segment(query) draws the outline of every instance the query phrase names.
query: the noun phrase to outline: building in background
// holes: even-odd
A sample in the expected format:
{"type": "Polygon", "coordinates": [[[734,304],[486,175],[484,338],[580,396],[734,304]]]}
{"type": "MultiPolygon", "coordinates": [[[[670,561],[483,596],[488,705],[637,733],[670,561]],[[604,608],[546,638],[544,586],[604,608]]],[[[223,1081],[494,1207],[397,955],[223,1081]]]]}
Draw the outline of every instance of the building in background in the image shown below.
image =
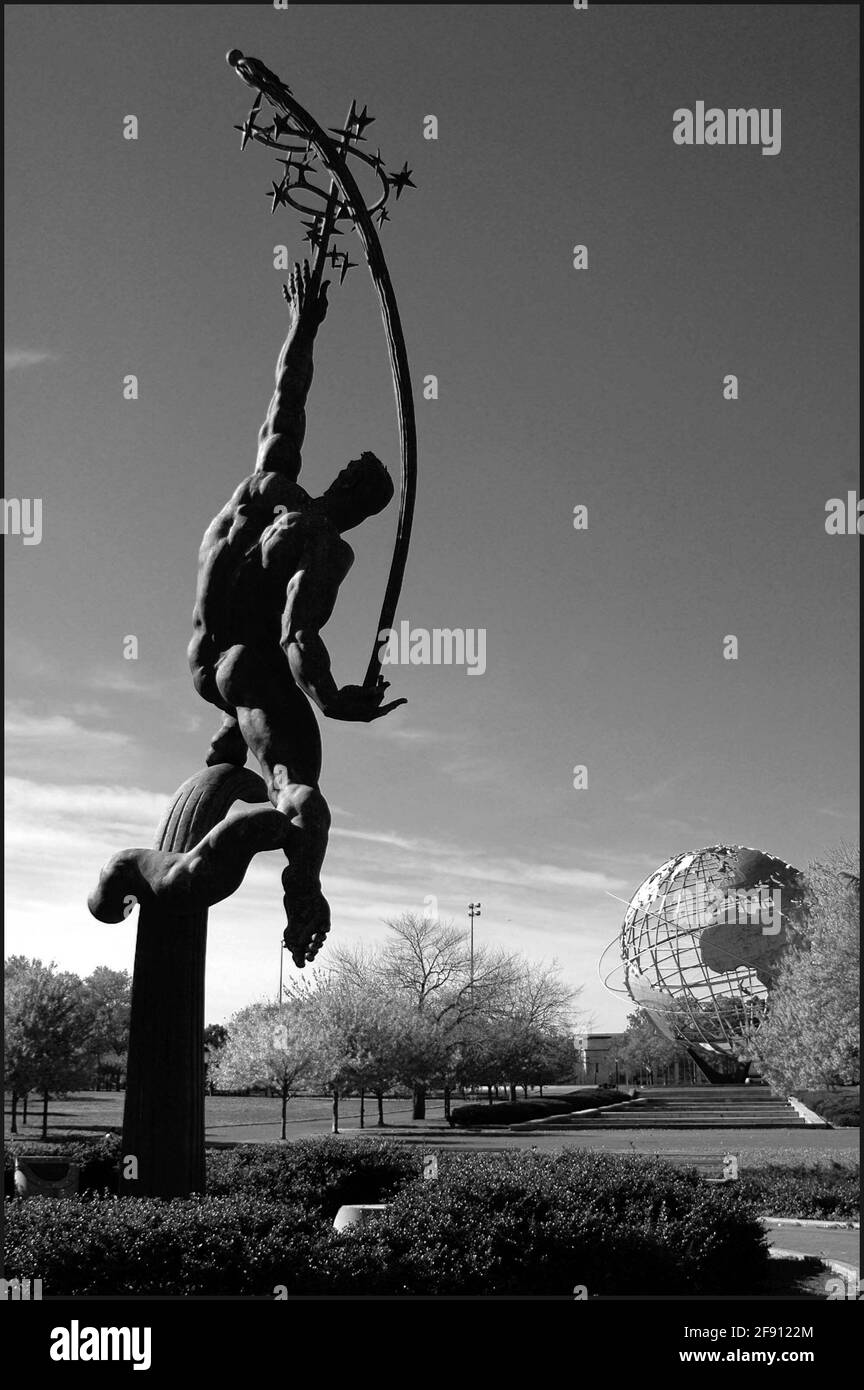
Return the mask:
{"type": "Polygon", "coordinates": [[[620,1033],[577,1034],[575,1041],[577,1060],[578,1076],[581,1083],[587,1085],[616,1085],[620,1076],[623,1082],[623,1068],[619,1063],[617,1054],[623,1043],[624,1035],[620,1033]]]}
{"type": "Polygon", "coordinates": [[[579,1084],[604,1086],[657,1085],[693,1086],[707,1084],[706,1079],[692,1058],[682,1052],[669,1066],[653,1068],[649,1066],[639,1067],[621,1056],[626,1034],[620,1033],[577,1034],[574,1040],[577,1064],[577,1079],[579,1084]]]}

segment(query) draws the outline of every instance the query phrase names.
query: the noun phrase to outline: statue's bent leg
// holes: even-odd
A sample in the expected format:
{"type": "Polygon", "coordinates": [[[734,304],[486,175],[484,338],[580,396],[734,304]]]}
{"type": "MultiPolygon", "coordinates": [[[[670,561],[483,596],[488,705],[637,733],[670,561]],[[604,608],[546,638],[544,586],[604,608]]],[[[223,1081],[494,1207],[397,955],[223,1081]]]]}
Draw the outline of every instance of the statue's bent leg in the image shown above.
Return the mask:
{"type": "Polygon", "coordinates": [[[220,696],[236,710],[239,727],[264,776],[272,805],[290,819],[291,830],[283,846],[290,863],[283,874],[284,901],[287,920],[285,940],[298,967],[315,957],[331,925],[329,907],[321,891],[320,873],[327,846],[330,821],[329,808],[318,786],[321,764],[320,732],[309,702],[293,682],[280,652],[273,663],[264,655],[240,645],[225,653],[216,671],[220,696]]]}
{"type": "Polygon", "coordinates": [[[173,914],[180,916],[200,911],[230,896],[241,884],[252,858],[260,851],[285,847],[291,832],[290,823],[285,815],[270,806],[245,807],[219,822],[192,850],[182,853],[133,848],[114,856],[102,872],[98,886],[88,901],[91,912],[101,921],[120,922],[145,895],[151,895],[173,914]]]}
{"type": "MultiPolygon", "coordinates": [[[[274,720],[262,709],[241,709],[237,709],[239,721],[249,747],[258,760],[267,784],[271,802],[290,821],[290,832],[283,846],[289,862],[282,876],[286,917],[285,943],[291,951],[294,962],[300,967],[315,958],[330,928],[330,909],[321,889],[320,874],[327,847],[331,819],[329,808],[316,782],[295,779],[297,775],[311,777],[317,768],[307,755],[296,758],[297,726],[284,726],[281,716],[274,720]]],[[[314,717],[306,705],[305,713],[317,733],[314,717]]]]}

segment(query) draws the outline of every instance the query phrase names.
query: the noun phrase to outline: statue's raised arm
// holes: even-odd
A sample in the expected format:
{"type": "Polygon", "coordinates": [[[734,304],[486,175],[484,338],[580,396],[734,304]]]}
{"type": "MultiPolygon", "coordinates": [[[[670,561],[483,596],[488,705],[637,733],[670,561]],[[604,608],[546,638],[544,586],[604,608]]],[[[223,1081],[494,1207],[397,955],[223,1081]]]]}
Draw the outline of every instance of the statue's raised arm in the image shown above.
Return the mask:
{"type": "Polygon", "coordinates": [[[317,331],[327,312],[327,280],[318,287],[313,281],[307,260],[302,267],[295,263],[288,284],[282,288],[291,316],[289,330],[278,360],[276,372],[276,387],[259,433],[256,471],[278,471],[295,482],[301,469],[301,453],[306,427],[305,407],[313,375],[313,348],[317,331]]]}

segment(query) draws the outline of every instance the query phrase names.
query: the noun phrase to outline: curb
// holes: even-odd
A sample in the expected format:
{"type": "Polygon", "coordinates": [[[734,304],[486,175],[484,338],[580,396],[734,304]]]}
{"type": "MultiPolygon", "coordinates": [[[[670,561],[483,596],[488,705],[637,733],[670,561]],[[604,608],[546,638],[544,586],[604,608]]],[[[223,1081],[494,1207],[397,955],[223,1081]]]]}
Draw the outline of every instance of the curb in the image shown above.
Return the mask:
{"type": "Polygon", "coordinates": [[[805,1105],[794,1096],[789,1096],[786,1098],[788,1103],[804,1120],[806,1125],[823,1128],[835,1128],[832,1124],[805,1105]]]}
{"type": "Polygon", "coordinates": [[[608,1105],[572,1112],[568,1115],[550,1116],[543,1116],[501,1127],[515,1133],[531,1132],[545,1125],[550,1129],[559,1129],[578,1128],[580,1119],[593,1118],[613,1112],[627,1110],[635,1106],[644,1105],[644,1097],[635,1097],[621,1102],[615,1102],[608,1105]]]}
{"type": "Polygon", "coordinates": [[[838,1277],[843,1279],[846,1286],[846,1300],[857,1300],[860,1277],[859,1269],[854,1265],[822,1255],[812,1255],[773,1246],[768,1249],[769,1258],[801,1261],[816,1260],[838,1277]]]}
{"type": "Polygon", "coordinates": [[[828,1230],[860,1230],[860,1222],[826,1221],[807,1219],[783,1218],[767,1216],[763,1218],[764,1224],[773,1228],[798,1228],[828,1230]]]}

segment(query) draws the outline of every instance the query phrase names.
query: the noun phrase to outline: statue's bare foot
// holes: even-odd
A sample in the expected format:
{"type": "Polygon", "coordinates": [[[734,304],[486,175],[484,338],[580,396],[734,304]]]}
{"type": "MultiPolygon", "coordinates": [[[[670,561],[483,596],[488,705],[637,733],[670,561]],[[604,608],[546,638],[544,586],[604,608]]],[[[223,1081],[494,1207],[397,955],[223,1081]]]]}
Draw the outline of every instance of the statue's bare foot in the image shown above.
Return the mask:
{"type": "Polygon", "coordinates": [[[319,887],[302,887],[286,883],[286,891],[283,899],[287,921],[283,939],[291,953],[294,963],[300,968],[314,959],[323,944],[330,929],[330,908],[319,887]]]}
{"type": "Polygon", "coordinates": [[[115,854],[102,870],[97,887],[88,897],[88,906],[92,915],[102,922],[114,924],[122,922],[150,889],[140,870],[140,857],[148,852],[141,849],[131,849],[115,854]]]}

